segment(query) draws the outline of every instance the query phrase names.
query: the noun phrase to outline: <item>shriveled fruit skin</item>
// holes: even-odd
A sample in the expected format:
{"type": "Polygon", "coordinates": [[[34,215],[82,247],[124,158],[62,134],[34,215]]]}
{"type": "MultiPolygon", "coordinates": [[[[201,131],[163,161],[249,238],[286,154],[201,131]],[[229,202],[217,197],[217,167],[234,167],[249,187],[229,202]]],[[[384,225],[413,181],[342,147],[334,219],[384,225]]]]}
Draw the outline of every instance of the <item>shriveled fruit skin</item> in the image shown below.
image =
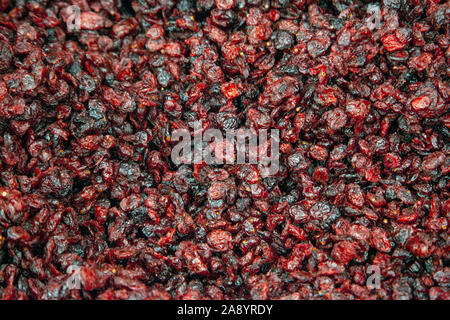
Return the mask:
{"type": "Polygon", "coordinates": [[[450,120],[449,105],[450,1],[343,1],[287,0],[42,1],[0,0],[0,300],[162,299],[250,299],[449,300],[450,120]],[[172,158],[180,142],[173,133],[182,129],[189,148],[203,138],[199,152],[183,152],[172,158]],[[238,138],[244,140],[245,163],[238,162],[233,142],[238,138]],[[262,134],[273,131],[278,137],[259,138],[255,147],[243,132],[262,134]],[[276,170],[268,174],[261,162],[269,155],[277,157],[276,170]],[[204,156],[208,150],[224,161],[211,163],[204,156]],[[224,136],[205,141],[212,128],[224,136]]]}

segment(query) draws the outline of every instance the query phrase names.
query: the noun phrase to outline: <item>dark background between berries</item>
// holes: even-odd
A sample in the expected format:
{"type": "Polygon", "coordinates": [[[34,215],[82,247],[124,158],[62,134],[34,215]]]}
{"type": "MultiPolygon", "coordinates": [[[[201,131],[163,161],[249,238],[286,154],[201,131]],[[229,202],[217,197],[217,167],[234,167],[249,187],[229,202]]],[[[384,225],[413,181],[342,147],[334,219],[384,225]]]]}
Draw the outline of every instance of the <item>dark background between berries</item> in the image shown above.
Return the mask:
{"type": "Polygon", "coordinates": [[[370,24],[369,1],[206,0],[192,1],[148,0],[50,1],[0,0],[0,298],[5,299],[237,299],[449,299],[448,229],[449,195],[449,31],[450,5],[447,1],[387,0],[380,2],[380,25],[370,24]],[[169,155],[176,142],[169,140],[172,130],[189,127],[201,119],[205,128],[234,129],[280,129],[280,171],[274,177],[262,178],[254,165],[211,166],[204,164],[174,166],[169,155]],[[368,266],[380,268],[381,288],[367,288],[368,266]],[[79,30],[68,32],[67,23],[73,22],[67,7],[71,4],[80,7],[79,30]],[[68,267],[78,265],[81,289],[70,289],[68,267]]]}

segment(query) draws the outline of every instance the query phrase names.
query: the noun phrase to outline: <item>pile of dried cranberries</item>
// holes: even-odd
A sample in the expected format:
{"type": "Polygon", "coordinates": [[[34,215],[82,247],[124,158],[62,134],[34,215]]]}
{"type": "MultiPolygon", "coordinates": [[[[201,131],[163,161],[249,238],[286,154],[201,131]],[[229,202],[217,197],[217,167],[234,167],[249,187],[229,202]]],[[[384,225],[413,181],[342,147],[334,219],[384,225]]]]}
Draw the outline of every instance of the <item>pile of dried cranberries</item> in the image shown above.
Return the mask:
{"type": "Polygon", "coordinates": [[[288,0],[70,0],[0,0],[0,299],[449,299],[450,295],[449,238],[450,104],[450,2],[435,0],[334,1],[288,0]],[[254,164],[209,165],[205,163],[174,165],[170,156],[175,143],[170,137],[173,129],[188,128],[201,119],[204,129],[278,129],[280,133],[280,169],[276,174],[263,178],[254,164]]]}

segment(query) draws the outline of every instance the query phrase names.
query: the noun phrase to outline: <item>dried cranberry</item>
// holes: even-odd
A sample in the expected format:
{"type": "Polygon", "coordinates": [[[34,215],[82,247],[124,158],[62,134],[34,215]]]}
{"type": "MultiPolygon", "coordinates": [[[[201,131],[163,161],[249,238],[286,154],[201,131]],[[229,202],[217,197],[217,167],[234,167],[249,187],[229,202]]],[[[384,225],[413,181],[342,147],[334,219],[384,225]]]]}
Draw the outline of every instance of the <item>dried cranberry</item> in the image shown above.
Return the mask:
{"type": "MultiPolygon", "coordinates": [[[[436,299],[449,300],[448,248],[450,99],[448,83],[449,40],[449,3],[444,1],[298,1],[275,0],[125,1],[0,1],[0,299],[436,299]],[[179,145],[172,134],[178,128],[195,139],[212,128],[223,135],[229,130],[248,129],[253,135],[279,129],[279,141],[273,136],[258,148],[253,146],[244,150],[248,163],[236,163],[234,153],[221,154],[225,164],[196,158],[178,164],[170,155],[179,145]],[[263,151],[279,155],[277,171],[266,174],[263,151]],[[373,270],[379,281],[380,288],[367,285],[373,270]]],[[[214,137],[202,147],[219,156],[234,140],[214,137]]],[[[237,136],[248,142],[253,137],[237,136]]]]}

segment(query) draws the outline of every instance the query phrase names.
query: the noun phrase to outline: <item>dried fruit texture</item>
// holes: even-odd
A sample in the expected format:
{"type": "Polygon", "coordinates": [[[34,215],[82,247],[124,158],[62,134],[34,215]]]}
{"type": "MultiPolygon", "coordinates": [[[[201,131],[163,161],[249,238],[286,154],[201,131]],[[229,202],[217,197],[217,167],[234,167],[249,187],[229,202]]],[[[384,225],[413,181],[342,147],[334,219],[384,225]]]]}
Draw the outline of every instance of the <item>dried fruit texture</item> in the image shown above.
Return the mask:
{"type": "MultiPolygon", "coordinates": [[[[267,1],[248,0],[150,1],[34,1],[2,0],[0,6],[0,299],[449,299],[449,246],[450,100],[449,75],[450,3],[446,1],[267,1]],[[190,129],[201,119],[203,129],[278,129],[280,133],[280,171],[266,178],[254,164],[210,165],[203,162],[174,165],[170,155],[177,142],[170,139],[174,129],[190,129]],[[380,289],[365,286],[373,266],[380,269],[380,289]]],[[[215,152],[228,144],[216,142],[215,152]]]]}

